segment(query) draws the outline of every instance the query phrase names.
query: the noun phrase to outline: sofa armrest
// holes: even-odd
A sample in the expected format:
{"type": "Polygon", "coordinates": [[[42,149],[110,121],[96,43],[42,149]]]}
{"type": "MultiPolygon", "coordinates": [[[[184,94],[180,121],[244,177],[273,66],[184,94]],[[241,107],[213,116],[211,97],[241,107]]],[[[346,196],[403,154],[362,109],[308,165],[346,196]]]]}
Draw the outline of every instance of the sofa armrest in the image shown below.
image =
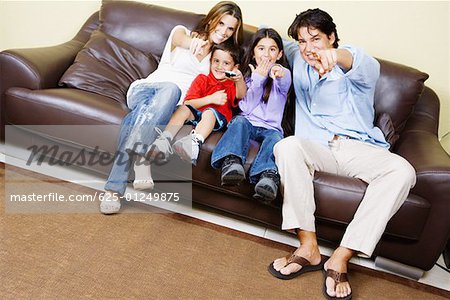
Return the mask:
{"type": "Polygon", "coordinates": [[[18,49],[6,50],[0,53],[1,78],[2,86],[2,94],[11,87],[22,87],[34,90],[39,89],[52,88],[57,87],[59,79],[62,75],[73,62],[76,55],[83,46],[83,43],[73,40],[57,46],[27,49],[18,49]]]}
{"type": "MultiPolygon", "coordinates": [[[[419,253],[424,256],[419,264],[414,264],[425,270],[430,270],[441,253],[450,235],[450,200],[448,196],[450,192],[450,157],[443,148],[438,139],[439,109],[439,99],[431,89],[426,87],[406,125],[395,147],[397,153],[409,161],[416,170],[417,182],[411,193],[425,199],[430,203],[430,212],[419,242],[407,249],[413,253],[419,253]]],[[[407,259],[412,264],[417,255],[413,255],[407,259]]]]}
{"type": "Polygon", "coordinates": [[[409,161],[416,170],[418,181],[414,189],[415,193],[429,199],[426,195],[430,193],[439,193],[438,198],[443,198],[450,193],[450,157],[441,145],[438,139],[439,112],[440,106],[439,99],[435,92],[426,86],[416,106],[413,113],[410,117],[395,147],[395,152],[409,161]]]}
{"type": "Polygon", "coordinates": [[[77,54],[88,40],[92,31],[98,27],[99,23],[99,15],[96,11],[84,24],[73,39],[65,43],[56,46],[24,49],[14,49],[6,50],[0,53],[0,96],[3,98],[5,92],[11,87],[22,87],[32,89],[40,89],[56,87],[61,76],[73,62],[77,54]]]}
{"type": "Polygon", "coordinates": [[[67,69],[73,62],[77,54],[88,40],[91,32],[99,26],[99,15],[97,11],[88,19],[73,39],[65,43],[56,46],[25,49],[14,49],[6,50],[0,53],[0,108],[1,114],[0,141],[4,140],[5,111],[4,102],[5,93],[11,87],[21,87],[33,90],[40,89],[53,88],[58,86],[58,81],[67,69]]]}
{"type": "Polygon", "coordinates": [[[425,86],[423,91],[421,95],[414,108],[413,112],[409,118],[401,134],[403,134],[414,131],[424,131],[429,132],[435,135],[439,135],[438,134],[440,103],[439,99],[437,95],[433,90],[426,86],[425,86]]]}
{"type": "Polygon", "coordinates": [[[423,177],[428,175],[434,177],[442,175],[448,179],[450,175],[450,157],[441,145],[438,139],[438,129],[440,104],[438,96],[432,89],[425,87],[423,92],[416,105],[412,114],[409,118],[403,131],[400,136],[400,138],[395,146],[395,152],[408,160],[413,165],[416,170],[418,177],[423,177]]]}
{"type": "Polygon", "coordinates": [[[409,124],[405,131],[401,135],[395,147],[395,152],[409,161],[416,171],[417,177],[417,183],[413,189],[413,193],[426,199],[434,205],[442,206],[442,210],[447,210],[450,216],[450,202],[448,196],[450,193],[450,157],[441,145],[436,132],[437,128],[434,124],[438,119],[431,120],[433,115],[422,110],[414,113],[414,124],[409,124]]]}

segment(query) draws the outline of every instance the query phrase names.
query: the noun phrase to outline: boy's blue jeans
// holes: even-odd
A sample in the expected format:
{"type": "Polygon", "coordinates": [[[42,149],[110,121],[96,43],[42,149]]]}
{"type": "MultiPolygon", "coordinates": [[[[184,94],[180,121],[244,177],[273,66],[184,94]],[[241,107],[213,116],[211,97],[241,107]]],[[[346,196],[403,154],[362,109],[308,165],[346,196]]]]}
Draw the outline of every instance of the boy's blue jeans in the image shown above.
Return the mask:
{"type": "Polygon", "coordinates": [[[251,184],[256,184],[258,181],[261,173],[268,170],[277,171],[273,150],[274,145],[283,138],[281,133],[276,130],[253,126],[244,116],[235,116],[230,122],[226,131],[213,151],[211,162],[212,167],[217,169],[221,168],[223,160],[226,156],[234,155],[242,159],[243,164],[245,163],[250,145],[250,139],[260,143],[260,148],[256,157],[251,167],[249,174],[251,184]]]}
{"type": "Polygon", "coordinates": [[[133,87],[128,94],[128,105],[131,110],[124,118],[120,129],[118,145],[115,159],[106,184],[104,189],[124,195],[127,186],[129,173],[133,160],[133,154],[145,155],[149,148],[156,138],[156,134],[154,127],[167,124],[174,111],[181,96],[181,92],[177,85],[170,82],[151,83],[147,82],[143,82],[133,87]]]}

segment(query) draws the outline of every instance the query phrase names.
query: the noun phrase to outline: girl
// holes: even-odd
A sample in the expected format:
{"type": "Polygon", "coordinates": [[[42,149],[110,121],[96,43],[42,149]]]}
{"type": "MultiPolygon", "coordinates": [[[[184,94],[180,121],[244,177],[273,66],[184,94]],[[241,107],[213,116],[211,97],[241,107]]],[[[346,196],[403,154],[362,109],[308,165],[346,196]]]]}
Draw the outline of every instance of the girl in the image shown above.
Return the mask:
{"type": "Polygon", "coordinates": [[[124,194],[134,153],[139,156],[135,160],[135,180],[134,184],[136,188],[150,188],[154,185],[150,175],[149,164],[138,163],[146,155],[148,146],[155,140],[155,132],[148,128],[161,124],[166,124],[180,99],[183,99],[185,94],[191,83],[198,74],[208,74],[210,63],[210,53],[212,45],[222,43],[230,39],[235,44],[241,44],[243,35],[241,10],[234,2],[222,1],[215,5],[206,16],[191,33],[186,27],[180,25],[173,28],[167,42],[157,70],[144,79],[138,80],[132,83],[127,94],[127,104],[131,110],[124,118],[119,135],[118,152],[105,187],[106,191],[100,204],[101,213],[108,214],[117,213],[120,209],[120,196],[124,194]]]}
{"type": "Polygon", "coordinates": [[[222,185],[236,185],[245,179],[245,172],[243,166],[246,160],[249,144],[249,139],[255,140],[261,144],[259,151],[249,172],[251,184],[256,184],[254,197],[268,204],[276,198],[279,182],[279,177],[273,154],[273,146],[283,138],[281,123],[289,89],[291,84],[291,75],[284,56],[282,40],[280,36],[274,29],[266,28],[257,31],[252,40],[250,50],[244,59],[243,72],[248,88],[246,96],[238,104],[242,112],[231,121],[227,130],[212,153],[212,167],[222,169],[221,179],[222,185]]]}

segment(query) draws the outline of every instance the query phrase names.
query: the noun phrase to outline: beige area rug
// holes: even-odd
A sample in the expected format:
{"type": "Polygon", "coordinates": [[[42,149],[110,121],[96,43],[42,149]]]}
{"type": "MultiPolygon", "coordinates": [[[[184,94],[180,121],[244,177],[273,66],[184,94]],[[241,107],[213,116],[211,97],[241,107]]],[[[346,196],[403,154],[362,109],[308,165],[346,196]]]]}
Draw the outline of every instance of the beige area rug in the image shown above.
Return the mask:
{"type": "MultiPolygon", "coordinates": [[[[309,273],[289,281],[282,281],[274,278],[267,271],[267,266],[273,259],[284,255],[294,248],[184,216],[173,214],[152,213],[149,206],[126,203],[126,209],[134,208],[148,213],[106,216],[99,214],[21,214],[4,212],[5,186],[13,185],[15,180],[37,179],[47,191],[66,193],[93,194],[95,191],[16,168],[9,168],[6,184],[3,163],[0,170],[2,194],[0,228],[0,299],[322,299],[322,272],[309,273]]],[[[354,299],[444,299],[450,296],[448,292],[394,276],[352,265],[350,273],[350,281],[354,290],[354,299]]]]}

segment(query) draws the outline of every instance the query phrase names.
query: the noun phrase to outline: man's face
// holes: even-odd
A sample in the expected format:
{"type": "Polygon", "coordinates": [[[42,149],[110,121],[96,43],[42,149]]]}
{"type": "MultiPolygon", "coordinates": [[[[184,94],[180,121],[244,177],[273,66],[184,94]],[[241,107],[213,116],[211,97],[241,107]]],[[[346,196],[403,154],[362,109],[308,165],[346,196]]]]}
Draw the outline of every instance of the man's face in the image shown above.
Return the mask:
{"type": "Polygon", "coordinates": [[[317,29],[313,28],[304,27],[300,27],[298,31],[298,41],[300,49],[300,52],[303,58],[309,65],[314,66],[316,63],[316,57],[313,53],[323,50],[333,48],[333,44],[335,40],[334,32],[329,36],[317,29]]]}

